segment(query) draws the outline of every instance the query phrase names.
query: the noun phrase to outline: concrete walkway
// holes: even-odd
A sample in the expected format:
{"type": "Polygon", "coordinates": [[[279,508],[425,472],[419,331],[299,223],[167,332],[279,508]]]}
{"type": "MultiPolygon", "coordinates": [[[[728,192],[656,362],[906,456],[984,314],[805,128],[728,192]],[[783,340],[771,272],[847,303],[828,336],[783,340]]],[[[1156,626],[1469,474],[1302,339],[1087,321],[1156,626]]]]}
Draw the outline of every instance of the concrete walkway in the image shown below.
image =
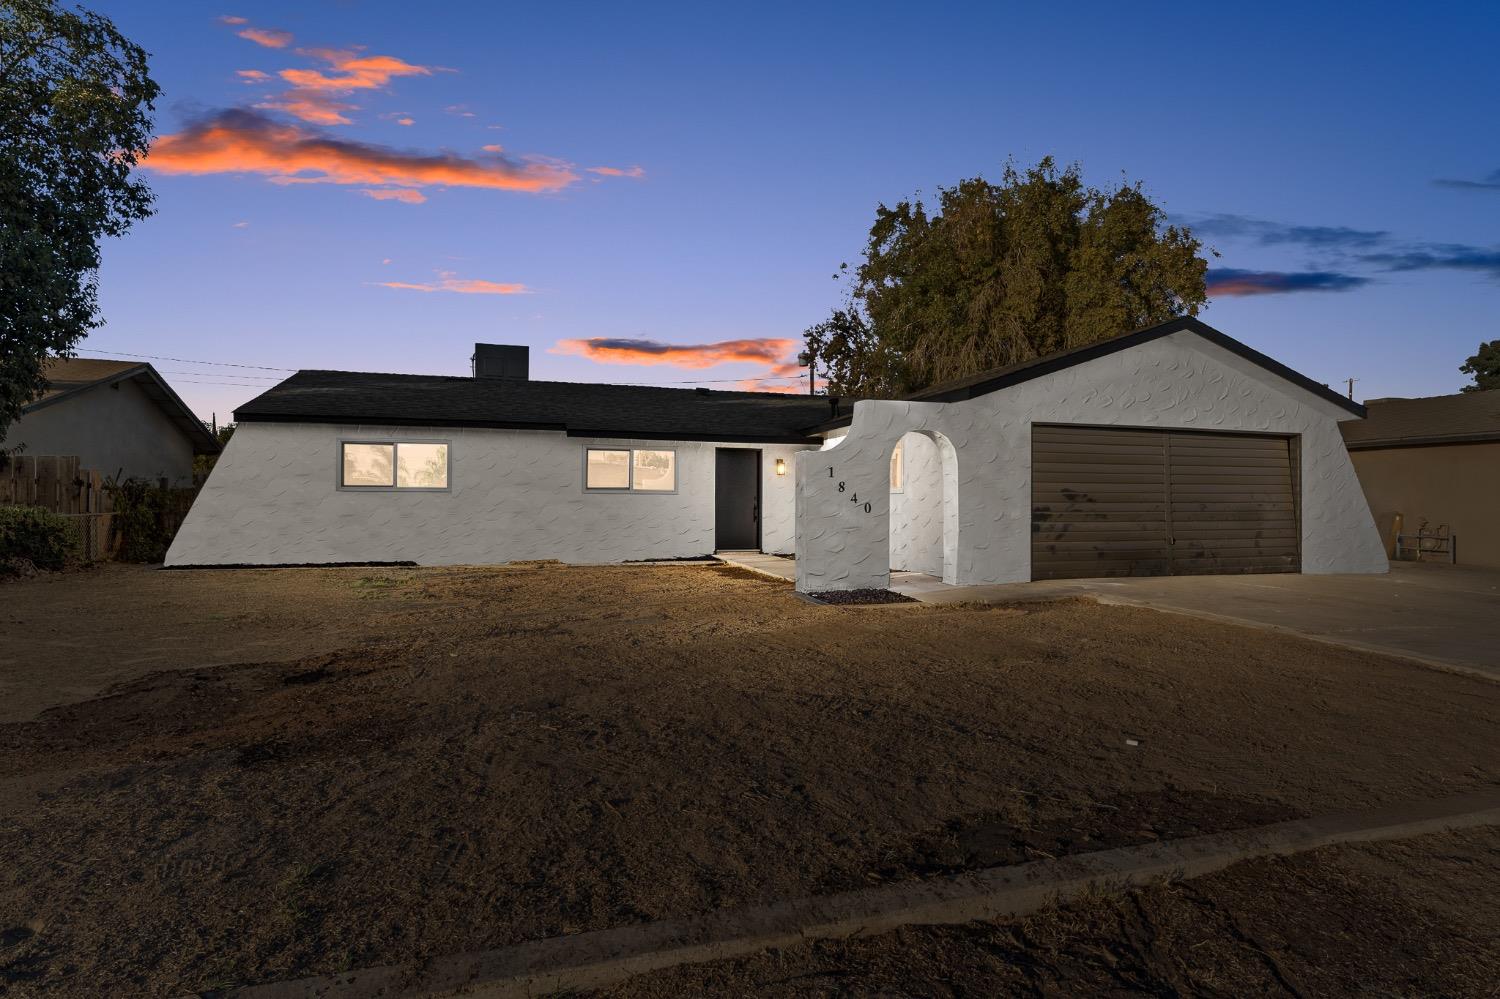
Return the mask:
{"type": "MultiPolygon", "coordinates": [[[[1315,575],[1285,574],[1084,579],[953,587],[932,576],[913,572],[891,572],[891,589],[926,603],[1005,603],[1079,595],[1106,601],[1266,628],[1278,628],[1333,644],[1406,657],[1500,678],[1500,569],[1402,562],[1383,575],[1315,575]]],[[[756,552],[719,552],[718,557],[728,563],[784,580],[795,580],[795,560],[756,552]]]]}
{"type": "Polygon", "coordinates": [[[767,554],[756,551],[719,551],[714,554],[723,562],[766,575],[795,582],[795,560],[791,558],[767,554]]]}
{"type": "Polygon", "coordinates": [[[945,587],[928,575],[905,581],[893,574],[892,588],[928,603],[980,602],[1003,603],[1075,595],[1244,624],[1284,629],[1318,640],[1481,672],[1500,679],[1500,570],[1433,563],[1396,563],[1386,575],[1310,575],[1290,574],[1088,579],[958,587],[945,587]]]}

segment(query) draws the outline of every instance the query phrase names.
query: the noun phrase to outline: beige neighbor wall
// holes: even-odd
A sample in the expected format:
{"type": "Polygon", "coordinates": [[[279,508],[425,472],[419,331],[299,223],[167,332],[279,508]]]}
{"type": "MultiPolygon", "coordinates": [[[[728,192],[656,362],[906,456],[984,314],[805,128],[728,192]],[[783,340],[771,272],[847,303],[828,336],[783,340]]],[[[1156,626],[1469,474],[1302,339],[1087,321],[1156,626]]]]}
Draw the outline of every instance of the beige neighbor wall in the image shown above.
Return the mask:
{"type": "Polygon", "coordinates": [[[1456,537],[1458,563],[1500,567],[1500,442],[1475,443],[1350,451],[1365,496],[1387,543],[1393,542],[1391,527],[1395,514],[1402,514],[1404,532],[1415,533],[1424,518],[1434,527],[1445,524],[1456,537]]]}
{"type": "MultiPolygon", "coordinates": [[[[409,561],[424,565],[493,564],[533,558],[584,564],[696,557],[715,551],[715,443],[677,441],[577,438],[557,432],[484,429],[240,422],[167,553],[166,565],[280,564],[409,561]],[[444,441],[450,444],[450,491],[357,491],[338,488],[339,444],[341,440],[444,441]],[[676,449],[678,489],[672,494],[586,492],[583,485],[584,452],[587,447],[676,449]]],[[[719,446],[762,450],[762,550],[786,554],[793,548],[793,457],[800,447],[725,443],[719,446]],[[775,475],[775,459],[785,459],[786,475],[775,475]]]]}
{"type": "Polygon", "coordinates": [[[192,485],[194,453],[191,440],[133,380],[127,380],[96,386],[30,412],[12,424],[3,442],[8,447],[23,445],[29,455],[77,455],[82,467],[99,471],[102,475],[149,480],[168,479],[171,486],[192,485]]]}

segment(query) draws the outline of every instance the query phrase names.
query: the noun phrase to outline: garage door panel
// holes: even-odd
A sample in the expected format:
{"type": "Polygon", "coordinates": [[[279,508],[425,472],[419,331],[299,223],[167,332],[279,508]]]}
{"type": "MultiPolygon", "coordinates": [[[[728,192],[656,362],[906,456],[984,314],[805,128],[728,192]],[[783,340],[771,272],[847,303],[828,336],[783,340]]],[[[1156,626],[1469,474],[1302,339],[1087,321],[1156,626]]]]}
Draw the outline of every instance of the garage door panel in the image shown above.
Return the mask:
{"type": "Polygon", "coordinates": [[[1100,576],[1298,571],[1300,538],[1290,444],[1287,438],[1170,431],[1046,426],[1033,428],[1032,576],[1039,579],[1100,576]]]}

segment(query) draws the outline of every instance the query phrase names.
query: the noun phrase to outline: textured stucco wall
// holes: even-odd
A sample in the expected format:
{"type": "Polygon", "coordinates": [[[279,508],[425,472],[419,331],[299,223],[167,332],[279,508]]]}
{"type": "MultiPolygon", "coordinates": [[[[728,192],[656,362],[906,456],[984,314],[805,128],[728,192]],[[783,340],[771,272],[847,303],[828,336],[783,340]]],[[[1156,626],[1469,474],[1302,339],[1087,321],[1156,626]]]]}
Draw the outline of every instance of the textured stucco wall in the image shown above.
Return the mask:
{"type": "Polygon", "coordinates": [[[1030,578],[1030,434],[1033,421],[1292,434],[1301,436],[1303,572],[1385,572],[1389,564],[1336,425],[1346,412],[1189,332],[1180,332],[974,399],[951,404],[886,401],[857,403],[850,432],[831,449],[797,456],[797,583],[804,592],[888,586],[890,498],[886,460],[897,439],[913,430],[935,436],[952,447],[957,469],[945,477],[944,504],[950,512],[943,578],[961,584],[1022,581],[1030,578]]]}
{"type": "Polygon", "coordinates": [[[126,380],[92,388],[29,413],[12,424],[3,443],[7,446],[25,445],[25,453],[36,455],[78,455],[81,466],[111,476],[123,470],[123,477],[155,480],[165,477],[174,485],[191,485],[194,456],[191,440],[134,381],[126,380]]]}
{"type": "MultiPolygon", "coordinates": [[[[583,564],[698,556],[714,550],[714,443],[574,439],[559,433],[498,430],[241,423],[167,553],[167,565],[413,561],[423,564],[477,564],[547,558],[583,564]],[[451,492],[354,491],[337,489],[338,440],[451,440],[451,492]],[[676,494],[609,494],[584,492],[583,453],[586,446],[676,448],[678,487],[676,494]]],[[[762,451],[763,549],[789,553],[793,534],[793,457],[796,446],[758,446],[762,451]],[[774,475],[777,456],[787,458],[787,475],[774,475]]]]}

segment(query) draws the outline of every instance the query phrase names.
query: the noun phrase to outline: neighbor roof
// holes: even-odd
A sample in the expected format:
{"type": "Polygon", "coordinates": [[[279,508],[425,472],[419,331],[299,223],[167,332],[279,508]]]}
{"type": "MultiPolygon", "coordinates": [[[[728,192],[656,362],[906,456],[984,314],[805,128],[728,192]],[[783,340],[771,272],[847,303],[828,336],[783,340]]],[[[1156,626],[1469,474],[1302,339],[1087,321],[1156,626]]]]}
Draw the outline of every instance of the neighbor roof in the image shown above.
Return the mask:
{"type": "Polygon", "coordinates": [[[1433,444],[1500,441],[1500,389],[1417,399],[1384,399],[1367,402],[1368,418],[1363,422],[1340,424],[1346,444],[1351,450],[1433,444]]]}
{"type": "Polygon", "coordinates": [[[774,443],[810,443],[813,439],[805,428],[828,418],[834,404],[823,396],[543,381],[515,378],[483,378],[302,370],[237,409],[234,415],[239,422],[316,422],[430,426],[455,426],[566,431],[570,436],[774,443]]]}
{"type": "Polygon", "coordinates": [[[49,386],[28,408],[33,408],[60,395],[90,387],[96,384],[112,380],[116,377],[149,366],[140,362],[97,359],[69,358],[54,359],[48,361],[44,368],[44,374],[49,386]]]}
{"type": "MultiPolygon", "coordinates": [[[[908,401],[951,402],[970,399],[1179,332],[1190,332],[1261,367],[1287,381],[1357,416],[1365,416],[1364,407],[1192,317],[1180,317],[1167,322],[1112,338],[938,384],[906,397],[908,401]]],[[[840,417],[812,429],[821,432],[848,425],[851,417],[840,417]]]]}
{"type": "Polygon", "coordinates": [[[147,363],[100,359],[72,358],[53,358],[47,362],[43,372],[48,386],[39,396],[21,410],[23,414],[64,402],[87,390],[127,380],[133,380],[191,440],[196,454],[216,454],[222,449],[218,441],[151,365],[147,363]]]}

